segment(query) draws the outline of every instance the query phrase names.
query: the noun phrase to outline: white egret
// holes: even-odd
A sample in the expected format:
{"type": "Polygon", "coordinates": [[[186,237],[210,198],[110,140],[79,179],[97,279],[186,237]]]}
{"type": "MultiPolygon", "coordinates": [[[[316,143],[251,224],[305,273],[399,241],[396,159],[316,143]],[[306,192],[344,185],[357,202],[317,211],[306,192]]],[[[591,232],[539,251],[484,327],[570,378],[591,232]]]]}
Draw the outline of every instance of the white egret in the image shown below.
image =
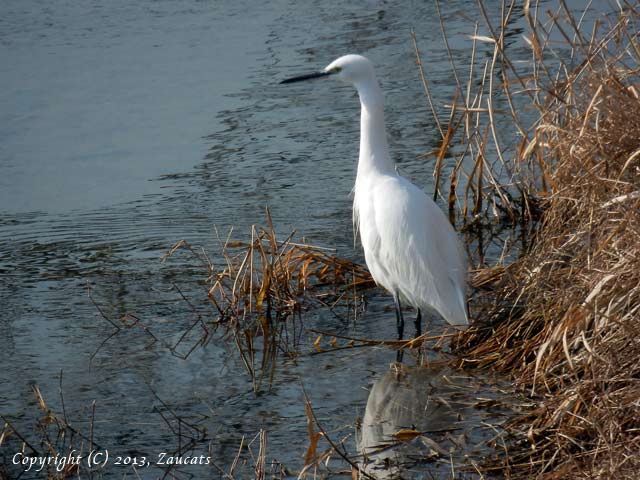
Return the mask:
{"type": "Polygon", "coordinates": [[[404,322],[400,302],[405,301],[417,309],[416,334],[420,334],[421,315],[423,311],[437,312],[450,324],[463,327],[468,324],[466,295],[467,258],[455,231],[442,211],[423,191],[397,173],[389,153],[384,120],[383,94],[375,75],[372,63],[365,57],[358,55],[345,55],[332,62],[322,71],[288,79],[280,83],[289,83],[318,78],[334,78],[351,84],[357,89],[361,105],[361,130],[359,159],[354,190],[353,217],[355,228],[359,231],[367,265],[374,280],[392,294],[394,298],[399,339],[403,334],[404,322]]]}

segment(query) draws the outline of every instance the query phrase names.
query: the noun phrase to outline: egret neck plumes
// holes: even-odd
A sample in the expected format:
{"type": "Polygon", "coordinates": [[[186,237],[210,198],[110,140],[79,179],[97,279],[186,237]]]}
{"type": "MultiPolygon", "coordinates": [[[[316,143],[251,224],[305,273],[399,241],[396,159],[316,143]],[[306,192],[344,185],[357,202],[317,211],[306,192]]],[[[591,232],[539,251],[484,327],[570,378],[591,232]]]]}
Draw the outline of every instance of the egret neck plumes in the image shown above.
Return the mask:
{"type": "Polygon", "coordinates": [[[290,83],[317,78],[332,78],[352,84],[358,90],[361,106],[361,127],[360,150],[353,205],[354,221],[359,231],[367,265],[375,281],[394,296],[399,337],[402,337],[404,323],[400,300],[406,301],[417,309],[416,334],[420,333],[421,311],[428,310],[437,313],[452,325],[463,326],[468,324],[466,297],[467,258],[455,231],[444,214],[424,192],[396,172],[389,152],[384,119],[383,95],[370,61],[361,55],[346,55],[329,64],[323,71],[289,79],[281,83],[290,83]]]}

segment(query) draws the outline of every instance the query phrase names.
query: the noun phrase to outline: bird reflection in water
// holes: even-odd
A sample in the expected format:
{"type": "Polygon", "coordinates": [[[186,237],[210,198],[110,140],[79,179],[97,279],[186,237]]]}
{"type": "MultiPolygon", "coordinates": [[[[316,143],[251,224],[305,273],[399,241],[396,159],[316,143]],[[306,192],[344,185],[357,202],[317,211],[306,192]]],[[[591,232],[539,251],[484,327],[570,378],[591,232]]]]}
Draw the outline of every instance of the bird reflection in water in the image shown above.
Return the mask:
{"type": "Polygon", "coordinates": [[[467,438],[465,427],[468,423],[472,404],[469,400],[470,393],[476,389],[472,378],[461,372],[442,365],[432,364],[428,367],[408,367],[401,364],[393,364],[390,370],[375,382],[371,389],[357,439],[359,453],[363,456],[360,465],[362,470],[378,478],[399,478],[401,473],[421,465],[424,474],[424,464],[429,463],[436,467],[447,468],[450,477],[451,462],[455,451],[461,452],[465,449],[467,438]]]}

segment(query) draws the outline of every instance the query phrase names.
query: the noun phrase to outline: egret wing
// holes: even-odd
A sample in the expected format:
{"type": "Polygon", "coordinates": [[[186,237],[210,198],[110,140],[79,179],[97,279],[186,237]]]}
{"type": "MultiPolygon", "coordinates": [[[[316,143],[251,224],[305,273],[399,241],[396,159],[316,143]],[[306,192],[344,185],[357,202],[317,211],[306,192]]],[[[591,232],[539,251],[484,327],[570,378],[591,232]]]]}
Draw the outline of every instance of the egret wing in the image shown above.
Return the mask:
{"type": "Polygon", "coordinates": [[[377,262],[387,270],[387,278],[383,285],[392,291],[399,292],[410,304],[423,309],[434,309],[453,325],[464,325],[468,323],[466,311],[465,291],[467,267],[466,256],[462,250],[456,234],[445,215],[431,199],[417,187],[400,176],[389,176],[382,179],[375,187],[372,199],[375,218],[375,230],[378,236],[377,262]]]}

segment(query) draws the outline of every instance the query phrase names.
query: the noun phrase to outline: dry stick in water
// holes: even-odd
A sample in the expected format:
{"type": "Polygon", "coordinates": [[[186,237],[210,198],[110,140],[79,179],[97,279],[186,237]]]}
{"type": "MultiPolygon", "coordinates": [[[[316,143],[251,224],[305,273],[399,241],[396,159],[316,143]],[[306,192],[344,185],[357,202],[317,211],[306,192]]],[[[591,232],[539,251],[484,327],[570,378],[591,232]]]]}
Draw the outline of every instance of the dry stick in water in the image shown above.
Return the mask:
{"type": "Polygon", "coordinates": [[[434,170],[434,193],[433,200],[436,201],[438,196],[442,166],[444,158],[448,150],[454,134],[458,127],[460,122],[454,125],[454,122],[458,92],[456,89],[453,105],[451,110],[446,132],[443,138],[442,143],[438,152],[436,163],[434,170]]]}
{"type": "Polygon", "coordinates": [[[371,480],[378,480],[360,468],[360,466],[350,459],[346,452],[341,451],[338,445],[335,444],[325,430],[318,420],[306,391],[304,387],[302,387],[306,405],[308,405],[308,411],[320,432],[327,441],[334,451],[356,471],[361,475],[371,480]]]}
{"type": "Polygon", "coordinates": [[[420,52],[418,48],[417,43],[415,32],[412,28],[410,33],[414,49],[416,60],[416,64],[418,65],[422,84],[429,104],[430,109],[439,131],[442,139],[444,140],[445,137],[443,129],[436,110],[434,104],[431,92],[429,86],[427,78],[425,74],[422,61],[420,52]]]}

